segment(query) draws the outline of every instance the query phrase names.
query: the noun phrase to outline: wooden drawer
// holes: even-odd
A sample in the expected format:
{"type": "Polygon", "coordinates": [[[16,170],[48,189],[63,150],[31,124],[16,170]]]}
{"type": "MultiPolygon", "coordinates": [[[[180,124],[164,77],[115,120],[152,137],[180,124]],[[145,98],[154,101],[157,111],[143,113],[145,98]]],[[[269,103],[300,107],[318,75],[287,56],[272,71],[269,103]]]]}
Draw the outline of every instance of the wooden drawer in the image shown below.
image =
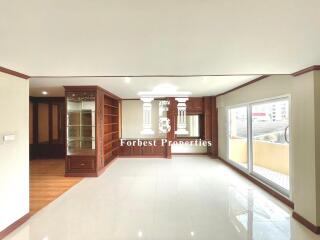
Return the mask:
{"type": "Polygon", "coordinates": [[[94,162],[94,158],[90,157],[68,157],[67,164],[68,162],[68,169],[71,170],[94,170],[95,168],[94,162]]]}

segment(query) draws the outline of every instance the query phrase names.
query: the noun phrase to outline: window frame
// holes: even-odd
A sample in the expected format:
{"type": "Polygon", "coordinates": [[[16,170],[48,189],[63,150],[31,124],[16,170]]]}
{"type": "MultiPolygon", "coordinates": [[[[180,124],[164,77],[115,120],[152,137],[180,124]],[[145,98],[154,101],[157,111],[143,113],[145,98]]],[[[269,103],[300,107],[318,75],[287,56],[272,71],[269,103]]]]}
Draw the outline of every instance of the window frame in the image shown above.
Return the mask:
{"type": "MultiPolygon", "coordinates": [[[[277,184],[262,176],[258,174],[253,171],[253,157],[252,134],[252,106],[256,104],[261,104],[270,103],[281,100],[288,100],[289,122],[290,129],[292,126],[292,117],[291,98],[291,94],[286,94],[278,96],[251,101],[239,104],[231,105],[226,107],[227,124],[226,130],[227,148],[226,154],[227,158],[226,161],[242,171],[255,178],[259,181],[268,186],[272,188],[281,194],[285,196],[290,200],[292,200],[293,180],[294,176],[293,175],[292,146],[293,145],[289,144],[289,190],[283,188],[277,184]],[[230,110],[236,108],[243,107],[247,106],[247,140],[248,142],[247,147],[248,155],[247,153],[248,161],[247,159],[248,165],[248,169],[247,169],[231,160],[229,154],[230,118],[230,110]]],[[[292,133],[291,136],[292,139],[292,133]]]]}

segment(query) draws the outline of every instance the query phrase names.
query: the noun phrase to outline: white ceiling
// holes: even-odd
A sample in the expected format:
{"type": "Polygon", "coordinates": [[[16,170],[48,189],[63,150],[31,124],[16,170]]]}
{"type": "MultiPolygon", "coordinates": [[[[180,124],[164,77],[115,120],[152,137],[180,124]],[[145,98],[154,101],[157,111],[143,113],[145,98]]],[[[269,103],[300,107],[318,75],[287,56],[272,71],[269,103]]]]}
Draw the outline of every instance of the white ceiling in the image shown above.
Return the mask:
{"type": "Polygon", "coordinates": [[[0,29],[0,65],[33,76],[66,76],[75,75],[79,76],[116,75],[187,75],[192,74],[213,75],[258,74],[286,74],[320,63],[320,0],[270,0],[266,1],[248,0],[95,0],[1,0],[0,29]]]}
{"type": "Polygon", "coordinates": [[[122,98],[139,98],[138,92],[146,91],[150,91],[158,89],[173,89],[180,92],[185,91],[189,91],[193,94],[190,96],[209,96],[216,95],[230,89],[259,77],[258,75],[254,75],[250,76],[222,76],[200,77],[131,77],[128,84],[126,78],[120,77],[90,77],[72,78],[68,77],[50,78],[30,78],[30,96],[43,96],[41,92],[43,91],[47,91],[49,96],[64,96],[64,90],[63,86],[97,85],[113,93],[122,98]]]}

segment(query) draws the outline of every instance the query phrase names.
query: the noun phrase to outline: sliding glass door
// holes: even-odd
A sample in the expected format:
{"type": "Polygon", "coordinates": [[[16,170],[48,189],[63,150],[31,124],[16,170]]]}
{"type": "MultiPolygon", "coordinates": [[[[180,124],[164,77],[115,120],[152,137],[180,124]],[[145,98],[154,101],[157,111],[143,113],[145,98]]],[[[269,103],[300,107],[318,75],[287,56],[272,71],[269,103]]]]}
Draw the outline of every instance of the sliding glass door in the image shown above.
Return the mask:
{"type": "Polygon", "coordinates": [[[228,144],[229,160],[238,165],[244,168],[248,169],[248,138],[247,119],[248,117],[246,105],[241,107],[237,107],[229,109],[229,132],[228,137],[229,139],[228,144]]]}
{"type": "Polygon", "coordinates": [[[289,98],[279,98],[274,100],[251,103],[241,107],[230,108],[228,112],[229,118],[228,145],[229,161],[247,169],[249,173],[263,181],[284,194],[289,195],[290,186],[289,179],[289,144],[290,146],[289,131],[290,114],[289,109],[289,98]]]}
{"type": "Polygon", "coordinates": [[[279,187],[279,190],[289,191],[289,99],[280,99],[251,105],[252,112],[251,116],[252,122],[252,167],[253,173],[274,185],[274,187],[279,187]]]}

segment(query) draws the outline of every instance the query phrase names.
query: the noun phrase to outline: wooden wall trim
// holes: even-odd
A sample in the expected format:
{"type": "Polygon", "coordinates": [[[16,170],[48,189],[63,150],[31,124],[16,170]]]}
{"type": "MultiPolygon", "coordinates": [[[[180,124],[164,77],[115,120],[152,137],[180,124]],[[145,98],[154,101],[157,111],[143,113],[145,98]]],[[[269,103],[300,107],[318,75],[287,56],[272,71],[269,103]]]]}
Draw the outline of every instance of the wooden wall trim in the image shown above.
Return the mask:
{"type": "Polygon", "coordinates": [[[292,216],[293,218],[301,224],[303,225],[314,233],[319,235],[320,233],[320,226],[317,226],[312,223],[303,217],[299,214],[297,212],[293,211],[292,216]]]}
{"type": "Polygon", "coordinates": [[[24,74],[16,71],[11,70],[7,68],[1,67],[0,65],[0,72],[8,74],[14,76],[21,78],[26,79],[26,80],[30,78],[30,76],[24,74]]]}
{"type": "Polygon", "coordinates": [[[80,92],[87,91],[98,92],[96,91],[100,90],[106,95],[111,98],[118,100],[120,100],[122,99],[118,96],[114,94],[99,86],[95,85],[85,85],[81,86],[63,86],[65,90],[65,92],[80,92]]]}
{"type": "Polygon", "coordinates": [[[291,74],[291,75],[297,77],[295,76],[299,76],[306,73],[313,71],[320,70],[320,65],[313,65],[315,66],[311,66],[307,68],[301,70],[291,74]]]}
{"type": "Polygon", "coordinates": [[[263,75],[263,73],[257,73],[255,74],[165,74],[159,75],[159,74],[139,75],[50,75],[52,76],[46,75],[35,75],[30,77],[33,78],[123,78],[127,77],[134,78],[152,78],[150,77],[159,78],[167,77],[184,78],[205,77],[227,76],[238,76],[259,75],[263,75]]]}
{"type": "MultiPolygon", "coordinates": [[[[139,77],[143,78],[154,77],[190,77],[221,76],[238,76],[253,75],[251,74],[193,74],[185,75],[187,74],[175,75],[166,74],[162,75],[110,75],[101,75],[93,76],[95,75],[89,76],[75,76],[77,75],[71,76],[29,76],[25,74],[0,66],[0,72],[2,72],[8,74],[25,79],[34,78],[75,78],[94,77],[98,78],[107,77],[139,77]]],[[[303,69],[291,74],[291,75],[295,76],[299,76],[300,75],[311,71],[320,70],[320,65],[316,65],[303,69]]],[[[112,96],[116,98],[121,99],[121,98],[111,93],[112,96]]],[[[216,96],[219,96],[228,93],[226,92],[223,93],[216,96]]],[[[268,76],[270,75],[264,75],[260,77],[268,76]]],[[[106,91],[103,87],[102,89],[106,91]]],[[[254,74],[257,75],[261,75],[259,74],[254,74]]],[[[230,90],[228,91],[232,91],[234,90],[230,90]]],[[[107,91],[109,94],[110,92],[107,91]]]]}
{"type": "Polygon", "coordinates": [[[211,99],[212,103],[212,139],[211,156],[214,157],[218,156],[218,110],[216,106],[216,97],[212,97],[211,99]]]}
{"type": "Polygon", "coordinates": [[[31,213],[30,212],[28,213],[16,221],[6,228],[0,232],[0,240],[6,237],[7,236],[19,227],[24,223],[31,217],[31,213]]]}
{"type": "Polygon", "coordinates": [[[280,201],[285,204],[289,207],[293,209],[294,209],[294,203],[286,197],[280,193],[276,191],[256,178],[251,175],[250,175],[234,166],[230,163],[224,159],[218,156],[219,157],[211,157],[217,159],[218,159],[225,164],[252,182],[258,186],[280,201]]]}
{"type": "Polygon", "coordinates": [[[216,95],[216,97],[218,97],[234,91],[249,85],[259,81],[268,77],[272,75],[263,75],[255,79],[241,85],[231,89],[220,94],[216,95]]]}
{"type": "MultiPolygon", "coordinates": [[[[239,89],[251,84],[255,83],[256,82],[266,78],[273,75],[263,75],[253,80],[239,86],[229,90],[215,96],[217,97],[221,96],[239,89]]],[[[287,75],[291,75],[295,77],[308,73],[308,72],[320,70],[320,65],[315,65],[298,71],[287,75]]],[[[286,74],[282,74],[280,75],[285,75],[286,74]]],[[[279,75],[281,74],[277,74],[279,75]]]]}

